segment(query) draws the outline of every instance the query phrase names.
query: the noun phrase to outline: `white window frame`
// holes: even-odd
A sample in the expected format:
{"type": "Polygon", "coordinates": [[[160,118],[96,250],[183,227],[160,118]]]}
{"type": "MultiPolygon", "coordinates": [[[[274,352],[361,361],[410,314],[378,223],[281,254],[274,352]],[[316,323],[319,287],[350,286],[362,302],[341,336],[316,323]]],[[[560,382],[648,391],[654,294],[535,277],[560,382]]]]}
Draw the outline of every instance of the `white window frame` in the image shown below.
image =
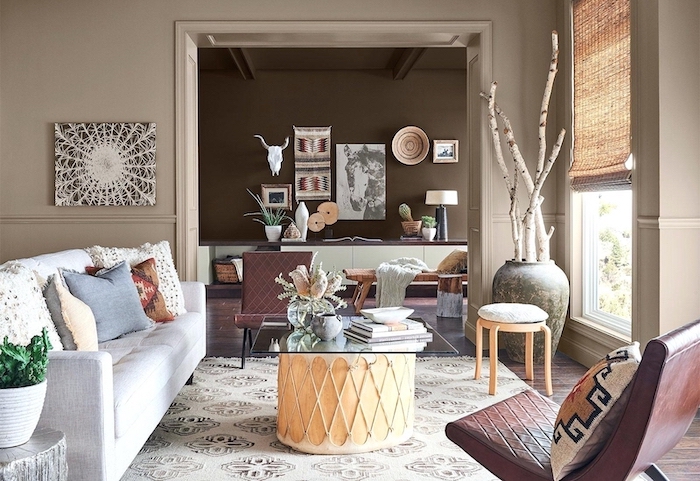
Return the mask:
{"type": "MultiPolygon", "coordinates": [[[[593,207],[594,202],[587,197],[591,197],[597,193],[589,193],[587,194],[580,194],[582,211],[581,222],[582,246],[582,256],[581,260],[582,270],[582,314],[583,318],[628,338],[631,336],[632,321],[598,309],[598,252],[599,234],[595,220],[597,216],[598,209],[593,207]]],[[[630,216],[634,215],[630,211],[630,216]]]]}

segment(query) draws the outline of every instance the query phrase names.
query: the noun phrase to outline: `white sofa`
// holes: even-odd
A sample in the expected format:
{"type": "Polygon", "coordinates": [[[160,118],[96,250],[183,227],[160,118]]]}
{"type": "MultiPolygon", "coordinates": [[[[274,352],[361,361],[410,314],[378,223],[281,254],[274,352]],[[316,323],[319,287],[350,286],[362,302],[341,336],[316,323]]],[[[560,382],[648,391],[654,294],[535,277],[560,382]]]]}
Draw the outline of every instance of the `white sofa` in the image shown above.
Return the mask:
{"type": "MultiPolygon", "coordinates": [[[[204,284],[197,282],[181,282],[187,312],[176,317],[174,321],[157,324],[145,330],[132,333],[113,340],[100,343],[98,351],[51,351],[49,355],[47,395],[39,425],[62,431],[66,436],[69,479],[91,481],[115,481],[120,479],[162,418],[177,394],[190,378],[206,351],[206,300],[204,284]]],[[[46,279],[60,267],[83,272],[86,266],[92,264],[90,256],[80,248],[18,260],[46,279]]]]}

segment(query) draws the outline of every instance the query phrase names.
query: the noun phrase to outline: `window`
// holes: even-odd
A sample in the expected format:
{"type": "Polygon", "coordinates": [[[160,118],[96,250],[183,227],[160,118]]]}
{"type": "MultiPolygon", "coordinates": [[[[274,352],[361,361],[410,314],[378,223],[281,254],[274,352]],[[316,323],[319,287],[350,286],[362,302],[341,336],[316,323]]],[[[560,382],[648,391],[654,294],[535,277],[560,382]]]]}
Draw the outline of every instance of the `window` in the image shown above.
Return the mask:
{"type": "Polygon", "coordinates": [[[574,107],[573,158],[569,173],[572,189],[580,193],[582,209],[582,270],[582,314],[585,318],[625,336],[631,335],[632,276],[632,248],[631,133],[631,29],[630,0],[572,0],[573,46],[574,107]]]}
{"type": "Polygon", "coordinates": [[[583,316],[618,333],[629,336],[631,325],[631,314],[632,272],[631,268],[632,240],[632,192],[628,190],[620,191],[591,192],[582,194],[583,268],[583,316]]]}

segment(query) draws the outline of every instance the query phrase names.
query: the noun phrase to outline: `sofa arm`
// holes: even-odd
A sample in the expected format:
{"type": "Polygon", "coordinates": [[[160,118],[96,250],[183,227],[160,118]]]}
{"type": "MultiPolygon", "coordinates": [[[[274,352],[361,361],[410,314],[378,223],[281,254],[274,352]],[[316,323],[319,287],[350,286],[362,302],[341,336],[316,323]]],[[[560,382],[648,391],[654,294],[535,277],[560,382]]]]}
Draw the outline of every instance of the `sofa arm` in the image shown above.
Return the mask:
{"type": "Polygon", "coordinates": [[[182,281],[181,285],[185,302],[185,309],[189,312],[200,312],[206,320],[206,291],[204,283],[193,281],[182,281]]]}
{"type": "Polygon", "coordinates": [[[50,351],[47,376],[47,393],[39,425],[62,431],[66,438],[68,464],[72,480],[109,480],[114,470],[114,407],[112,357],[108,352],[64,351],[50,351]]]}

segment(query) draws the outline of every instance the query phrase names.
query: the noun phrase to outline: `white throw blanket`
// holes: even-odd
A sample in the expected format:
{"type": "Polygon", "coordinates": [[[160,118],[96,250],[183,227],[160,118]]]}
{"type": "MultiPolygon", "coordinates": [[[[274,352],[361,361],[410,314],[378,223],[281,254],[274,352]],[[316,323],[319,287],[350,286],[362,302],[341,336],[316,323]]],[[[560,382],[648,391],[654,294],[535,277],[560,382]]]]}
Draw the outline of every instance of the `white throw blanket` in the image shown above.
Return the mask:
{"type": "Polygon", "coordinates": [[[376,303],[377,307],[394,307],[401,306],[405,298],[406,289],[418,273],[429,270],[428,266],[420,259],[407,257],[403,257],[395,260],[381,263],[376,270],[377,283],[376,288],[376,303]]]}

